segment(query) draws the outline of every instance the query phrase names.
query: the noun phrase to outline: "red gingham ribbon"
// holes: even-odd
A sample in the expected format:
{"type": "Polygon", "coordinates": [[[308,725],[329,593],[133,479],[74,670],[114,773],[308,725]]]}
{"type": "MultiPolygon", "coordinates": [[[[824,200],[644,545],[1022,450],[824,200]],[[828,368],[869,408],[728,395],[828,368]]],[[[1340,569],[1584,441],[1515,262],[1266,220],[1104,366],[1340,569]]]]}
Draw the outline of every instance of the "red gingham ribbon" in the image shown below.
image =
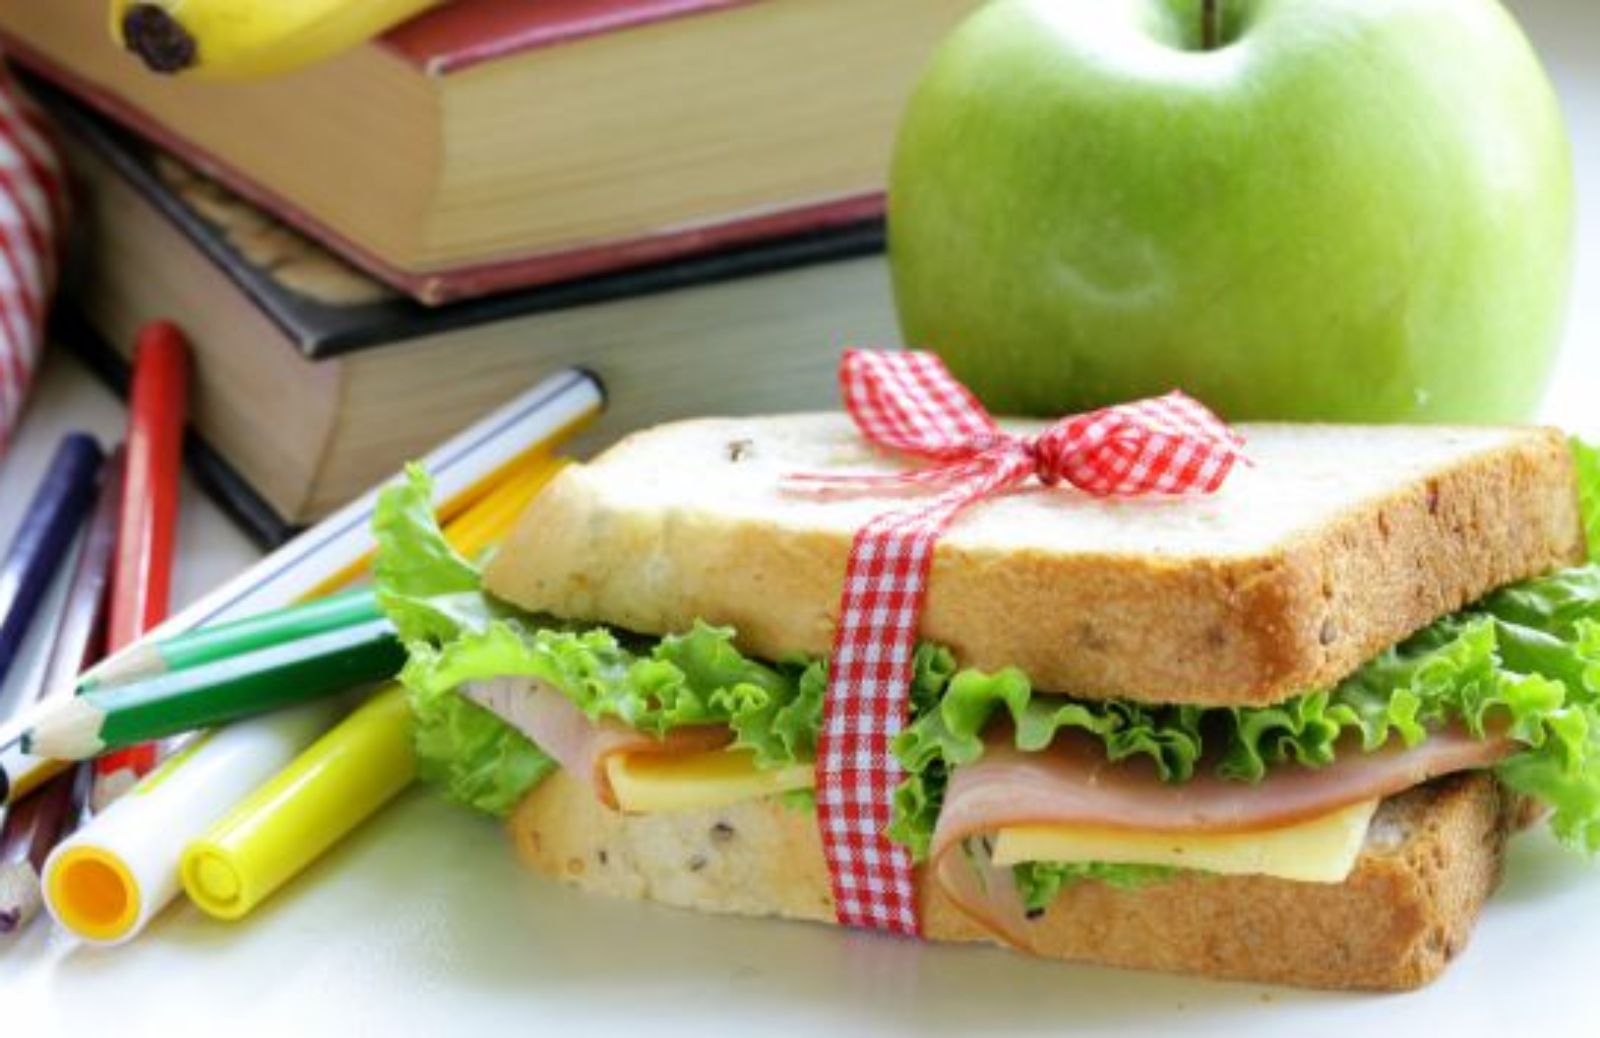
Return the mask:
{"type": "Polygon", "coordinates": [[[67,219],[68,194],[62,167],[44,121],[4,70],[0,68],[0,456],[4,451],[24,405],[42,348],[48,303],[58,272],[59,252],[67,219]]]}
{"type": "Polygon", "coordinates": [[[861,433],[873,444],[940,462],[933,467],[892,474],[796,474],[785,478],[788,486],[812,489],[872,490],[918,486],[942,488],[935,497],[877,515],[856,533],[849,556],[833,648],[816,766],[818,819],[840,923],[918,936],[920,923],[911,856],[887,838],[893,794],[903,777],[889,745],[907,721],[913,652],[935,543],[964,507],[1035,477],[1050,485],[1063,481],[1096,496],[1209,493],[1219,488],[1242,455],[1243,440],[1199,403],[1179,392],[1065,418],[1033,437],[1006,433],[936,357],[928,353],[848,350],[839,373],[845,405],[861,433]]]}

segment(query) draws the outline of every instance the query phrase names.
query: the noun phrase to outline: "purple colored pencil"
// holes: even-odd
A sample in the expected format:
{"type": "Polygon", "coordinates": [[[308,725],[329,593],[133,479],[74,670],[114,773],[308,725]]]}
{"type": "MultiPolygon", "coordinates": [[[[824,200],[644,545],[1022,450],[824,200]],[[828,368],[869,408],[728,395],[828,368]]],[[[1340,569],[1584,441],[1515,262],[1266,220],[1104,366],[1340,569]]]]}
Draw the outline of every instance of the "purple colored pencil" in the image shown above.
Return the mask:
{"type": "Polygon", "coordinates": [[[0,564],[0,682],[14,664],[27,630],[50,583],[66,557],[93,499],[104,455],[95,440],[85,433],[70,433],[63,439],[0,564]]]}
{"type": "Polygon", "coordinates": [[[124,485],[125,449],[118,444],[104,463],[92,514],[74,566],[37,697],[41,700],[74,692],[79,673],[100,659],[104,653],[109,607],[109,594],[119,526],[120,504],[124,485]]]}

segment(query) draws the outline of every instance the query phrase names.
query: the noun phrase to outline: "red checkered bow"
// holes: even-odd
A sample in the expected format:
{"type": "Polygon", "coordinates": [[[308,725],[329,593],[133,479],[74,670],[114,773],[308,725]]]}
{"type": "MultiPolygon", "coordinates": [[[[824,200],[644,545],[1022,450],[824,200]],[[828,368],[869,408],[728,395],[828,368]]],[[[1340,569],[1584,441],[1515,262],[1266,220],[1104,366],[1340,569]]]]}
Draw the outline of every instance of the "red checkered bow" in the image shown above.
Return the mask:
{"type": "Polygon", "coordinates": [[[964,507],[1035,477],[1049,486],[1063,481],[1096,496],[1204,493],[1216,491],[1242,456],[1243,440],[1201,404],[1179,392],[1064,418],[1033,437],[1006,433],[936,357],[928,353],[848,350],[839,374],[845,403],[860,432],[873,444],[940,462],[932,467],[891,474],[795,474],[785,480],[791,488],[869,491],[920,486],[942,488],[936,496],[878,515],[856,533],[849,556],[831,662],[817,764],[818,817],[840,923],[912,935],[921,933],[911,855],[885,836],[901,771],[890,750],[891,741],[907,721],[912,659],[934,546],[942,533],[964,507]]]}

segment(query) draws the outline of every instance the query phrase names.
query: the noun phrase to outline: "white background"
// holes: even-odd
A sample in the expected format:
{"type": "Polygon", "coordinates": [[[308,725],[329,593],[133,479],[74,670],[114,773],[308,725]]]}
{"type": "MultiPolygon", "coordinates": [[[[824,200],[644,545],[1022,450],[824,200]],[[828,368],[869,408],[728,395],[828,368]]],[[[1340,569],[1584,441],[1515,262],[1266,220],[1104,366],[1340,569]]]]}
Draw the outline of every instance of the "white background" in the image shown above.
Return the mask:
{"type": "MultiPolygon", "coordinates": [[[[41,925],[0,950],[0,1027],[9,1033],[185,1034],[200,1030],[241,1033],[652,1034],[904,1032],[927,1035],[992,1032],[1347,1035],[1352,1034],[1600,1034],[1600,869],[1555,848],[1543,834],[1518,841],[1510,856],[1508,881],[1487,910],[1471,945],[1441,981],[1417,995],[1377,997],[1307,993],[1249,985],[1220,984],[1036,962],[991,950],[929,947],[803,925],[704,917],[651,906],[589,899],[519,872],[494,825],[414,791],[243,924],[214,923],[182,903],[134,945],[113,952],[81,948],[41,925]]],[[[1582,202],[1579,260],[1566,353],[1548,402],[1548,420],[1600,434],[1600,8],[1585,0],[1522,0],[1513,3],[1557,81],[1571,126],[1582,202]]],[[[123,424],[122,408],[68,357],[50,361],[24,434],[0,470],[0,539],[9,534],[61,431],[81,426],[113,440],[123,424]]],[[[251,547],[203,498],[186,488],[176,589],[179,606],[254,559],[251,547]]]]}

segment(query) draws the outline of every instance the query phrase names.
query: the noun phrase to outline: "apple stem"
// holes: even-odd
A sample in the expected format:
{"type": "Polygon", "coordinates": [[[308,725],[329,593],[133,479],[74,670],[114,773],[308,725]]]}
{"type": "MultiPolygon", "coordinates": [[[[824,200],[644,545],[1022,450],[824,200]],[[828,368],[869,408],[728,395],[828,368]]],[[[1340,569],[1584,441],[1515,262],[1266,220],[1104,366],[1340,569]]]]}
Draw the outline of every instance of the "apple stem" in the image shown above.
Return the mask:
{"type": "Polygon", "coordinates": [[[1201,42],[1203,50],[1212,50],[1217,48],[1221,41],[1221,19],[1220,0],[1201,0],[1201,42]]]}

